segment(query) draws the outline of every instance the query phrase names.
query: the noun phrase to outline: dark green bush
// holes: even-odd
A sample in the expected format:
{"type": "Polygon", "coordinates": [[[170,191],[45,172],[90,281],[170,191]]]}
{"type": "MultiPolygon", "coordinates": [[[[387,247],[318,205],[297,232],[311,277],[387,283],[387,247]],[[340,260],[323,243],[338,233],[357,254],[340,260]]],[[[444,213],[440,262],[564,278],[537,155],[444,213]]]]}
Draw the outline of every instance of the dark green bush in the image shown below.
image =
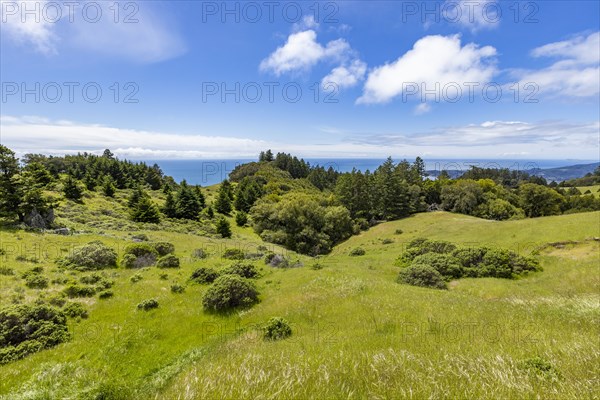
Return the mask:
{"type": "Polygon", "coordinates": [[[159,256],[165,256],[169,254],[173,254],[175,251],[175,247],[172,243],[166,242],[157,242],[152,244],[157,252],[159,256]]]}
{"type": "Polygon", "coordinates": [[[180,264],[180,260],[175,256],[171,254],[170,254],[163,257],[159,258],[156,264],[158,268],[179,268],[180,264]]]}
{"type": "Polygon", "coordinates": [[[100,274],[96,273],[94,273],[90,275],[83,276],[80,278],[80,282],[84,284],[94,284],[102,280],[103,278],[100,274]]]}
{"type": "Polygon", "coordinates": [[[274,317],[269,319],[269,320],[263,329],[264,331],[263,337],[267,340],[279,340],[284,339],[292,335],[292,330],[288,322],[284,318],[278,317],[274,317]]]}
{"type": "Polygon", "coordinates": [[[51,305],[58,307],[62,307],[64,306],[66,302],[65,296],[62,292],[52,296],[47,299],[48,303],[51,305]]]}
{"type": "Polygon", "coordinates": [[[438,241],[421,238],[417,238],[409,242],[406,249],[399,259],[398,264],[404,267],[409,266],[414,258],[420,255],[430,253],[447,254],[451,253],[456,249],[456,245],[446,241],[438,241]]]}
{"type": "Polygon", "coordinates": [[[69,298],[84,297],[90,297],[94,296],[96,292],[96,288],[91,286],[87,286],[75,284],[69,284],[63,291],[69,298]]]}
{"type": "Polygon", "coordinates": [[[142,280],[143,278],[144,277],[140,274],[136,274],[130,277],[130,279],[131,283],[136,283],[142,280]]]}
{"type": "Polygon", "coordinates": [[[37,274],[31,274],[33,275],[28,275],[25,279],[25,283],[28,288],[37,289],[43,289],[48,287],[49,283],[49,282],[48,278],[44,277],[43,275],[37,274]]]}
{"type": "Polygon", "coordinates": [[[245,254],[243,250],[234,248],[229,248],[224,250],[222,257],[226,259],[235,260],[244,260],[245,258],[245,254]]]}
{"type": "Polygon", "coordinates": [[[404,283],[415,286],[426,287],[440,289],[446,289],[447,285],[442,276],[437,270],[432,267],[425,265],[417,265],[404,268],[400,271],[397,281],[400,283],[404,283]]]}
{"type": "Polygon", "coordinates": [[[132,236],[132,238],[134,241],[143,242],[150,240],[146,234],[136,234],[132,236]]]}
{"type": "Polygon", "coordinates": [[[200,267],[195,270],[192,274],[190,279],[195,282],[202,284],[207,284],[212,283],[218,278],[219,274],[216,270],[206,267],[200,267]]]}
{"type": "Polygon", "coordinates": [[[105,291],[101,291],[98,295],[99,299],[107,299],[113,297],[114,295],[113,291],[109,290],[103,290],[105,291]]]}
{"type": "Polygon", "coordinates": [[[124,250],[124,254],[131,254],[137,257],[151,255],[158,259],[159,254],[153,244],[147,243],[134,243],[126,246],[124,250]]]}
{"type": "Polygon", "coordinates": [[[33,306],[25,305],[10,306],[0,309],[0,364],[5,364],[22,358],[28,355],[67,341],[70,337],[67,326],[67,320],[63,312],[47,305],[42,304],[33,306]]]}
{"type": "Polygon", "coordinates": [[[417,256],[413,260],[410,266],[420,265],[424,265],[432,267],[438,271],[445,279],[457,279],[463,276],[463,268],[457,259],[447,254],[429,253],[417,256]]]}
{"type": "Polygon", "coordinates": [[[13,268],[7,267],[0,267],[0,275],[8,276],[13,275],[15,275],[15,272],[13,268]]]}
{"type": "Polygon", "coordinates": [[[258,302],[258,292],[253,284],[246,279],[236,275],[222,275],[215,280],[205,293],[203,299],[203,306],[206,311],[215,311],[220,312],[240,306],[248,306],[258,302]]]}
{"type": "Polygon", "coordinates": [[[195,249],[192,253],[192,257],[198,259],[204,259],[208,257],[208,256],[207,252],[203,249],[195,249]]]}
{"type": "Polygon", "coordinates": [[[65,306],[63,310],[65,314],[69,317],[74,318],[80,318],[84,319],[88,318],[88,312],[84,307],[82,304],[73,302],[65,306]]]}
{"type": "Polygon", "coordinates": [[[148,311],[159,307],[159,302],[155,299],[146,299],[148,300],[144,300],[137,305],[137,309],[145,311],[148,311]]]}
{"type": "Polygon", "coordinates": [[[171,292],[177,294],[183,293],[185,291],[185,287],[181,285],[177,284],[172,284],[170,288],[171,292]]]}
{"type": "Polygon", "coordinates": [[[349,254],[349,255],[354,257],[355,256],[362,256],[366,254],[366,252],[363,248],[359,247],[352,249],[349,254]]]}
{"type": "Polygon", "coordinates": [[[237,263],[230,266],[223,270],[223,274],[231,274],[238,275],[244,278],[254,278],[258,277],[259,273],[257,269],[253,264],[249,263],[237,263]]]}
{"type": "Polygon", "coordinates": [[[117,266],[117,254],[113,249],[106,246],[102,243],[98,241],[93,241],[81,247],[74,249],[72,253],[59,260],[59,264],[69,268],[83,271],[94,270],[98,270],[108,268],[113,268],[117,266]]]}

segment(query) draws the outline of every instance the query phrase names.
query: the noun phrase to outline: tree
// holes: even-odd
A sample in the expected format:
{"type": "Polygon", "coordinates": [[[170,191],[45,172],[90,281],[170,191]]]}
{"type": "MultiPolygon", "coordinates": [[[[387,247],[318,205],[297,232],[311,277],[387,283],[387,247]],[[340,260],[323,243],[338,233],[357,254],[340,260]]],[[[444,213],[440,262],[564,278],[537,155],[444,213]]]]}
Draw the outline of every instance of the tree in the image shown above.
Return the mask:
{"type": "Polygon", "coordinates": [[[22,176],[26,179],[32,184],[36,187],[42,188],[53,182],[54,178],[48,170],[42,163],[38,162],[33,162],[26,165],[23,169],[22,176]]]}
{"type": "Polygon", "coordinates": [[[189,219],[194,220],[198,218],[201,211],[202,211],[203,205],[197,195],[195,190],[190,187],[184,179],[181,183],[175,199],[176,218],[189,219]]]}
{"type": "Polygon", "coordinates": [[[175,218],[177,217],[177,213],[176,204],[174,197],[171,190],[170,189],[166,192],[166,196],[164,205],[162,209],[163,214],[167,217],[170,218],[175,218]]]}
{"type": "Polygon", "coordinates": [[[236,214],[235,218],[236,224],[237,225],[241,227],[246,225],[248,221],[248,216],[246,212],[242,211],[238,211],[236,214]]]}
{"type": "Polygon", "coordinates": [[[132,220],[138,222],[152,223],[156,223],[160,222],[160,213],[156,204],[152,201],[147,193],[141,189],[136,189],[137,195],[136,194],[137,201],[132,204],[130,210],[130,215],[132,220]]]}
{"type": "Polygon", "coordinates": [[[8,148],[0,144],[0,214],[7,216],[18,215],[20,221],[22,221],[24,216],[19,210],[20,199],[22,195],[16,179],[19,173],[19,164],[14,152],[8,148]]]}
{"type": "Polygon", "coordinates": [[[114,197],[116,190],[113,179],[109,176],[105,176],[104,181],[103,179],[102,190],[103,194],[108,197],[114,197]]]}
{"type": "MultiPolygon", "coordinates": [[[[229,185],[221,185],[217,198],[214,205],[217,212],[222,214],[227,215],[232,211],[232,207],[230,193],[231,188],[229,183],[229,185]]],[[[227,180],[223,183],[228,182],[227,180]]]]}
{"type": "Polygon", "coordinates": [[[375,187],[376,210],[378,215],[384,219],[391,220],[403,217],[409,215],[410,211],[410,205],[408,189],[408,184],[402,177],[407,169],[406,163],[400,163],[396,168],[390,156],[374,173],[375,187]]]}
{"type": "Polygon", "coordinates": [[[70,175],[68,175],[64,183],[63,187],[63,191],[66,198],[75,201],[80,201],[83,194],[83,190],[76,180],[70,175]]]}
{"type": "Polygon", "coordinates": [[[521,184],[519,188],[519,195],[521,208],[524,210],[526,216],[531,217],[535,217],[561,214],[561,204],[565,201],[564,197],[551,188],[531,183],[521,184]]]}
{"type": "Polygon", "coordinates": [[[216,230],[218,234],[219,234],[224,238],[230,238],[232,235],[230,224],[224,217],[220,217],[217,221],[216,226],[216,230]]]}
{"type": "Polygon", "coordinates": [[[264,151],[260,153],[259,160],[261,162],[270,162],[274,159],[272,151],[270,149],[265,152],[264,151]]]}
{"type": "Polygon", "coordinates": [[[254,179],[245,176],[237,186],[235,192],[234,208],[239,211],[249,212],[251,208],[254,204],[262,195],[262,188],[260,184],[254,179]]]}

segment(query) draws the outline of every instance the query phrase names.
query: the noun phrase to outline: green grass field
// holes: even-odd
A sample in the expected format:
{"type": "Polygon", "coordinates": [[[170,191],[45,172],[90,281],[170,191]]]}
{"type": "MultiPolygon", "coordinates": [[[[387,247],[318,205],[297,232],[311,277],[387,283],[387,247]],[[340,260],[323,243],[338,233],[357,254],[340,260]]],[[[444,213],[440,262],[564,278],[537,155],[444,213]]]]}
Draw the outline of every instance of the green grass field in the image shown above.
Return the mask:
{"type": "MultiPolygon", "coordinates": [[[[3,266],[14,268],[18,275],[0,277],[0,303],[27,302],[63,289],[59,283],[43,291],[26,288],[18,273],[34,266],[43,266],[49,279],[64,275],[53,261],[73,247],[97,239],[121,251],[133,233],[146,233],[150,239],[173,242],[183,265],[178,270],[106,270],[115,282],[113,299],[81,299],[91,313],[88,319],[69,322],[73,340],[0,367],[0,399],[101,398],[105,399],[306,398],[599,398],[600,348],[598,344],[600,309],[600,240],[600,212],[501,222],[495,222],[443,212],[420,214],[403,220],[382,224],[337,246],[331,254],[316,259],[285,253],[304,263],[304,268],[274,269],[257,260],[263,275],[257,282],[262,301],[254,307],[220,316],[203,312],[201,299],[206,286],[187,284],[184,294],[171,294],[170,284],[186,284],[193,269],[204,265],[221,268],[232,263],[219,257],[224,248],[240,247],[250,251],[263,244],[250,228],[235,227],[231,241],[202,236],[189,226],[137,226],[130,232],[111,228],[106,219],[121,217],[119,208],[113,218],[102,213],[108,206],[95,198],[89,200],[99,222],[86,233],[67,236],[3,230],[0,234],[1,245],[7,254],[0,257],[3,266]],[[417,236],[466,244],[492,244],[526,254],[536,254],[545,270],[517,280],[465,279],[451,282],[448,292],[396,284],[399,268],[393,265],[406,243],[417,236]],[[289,320],[294,334],[288,339],[276,342],[264,341],[257,327],[276,315],[289,320]],[[159,299],[160,308],[147,312],[136,311],[136,304],[147,298],[159,299]],[[193,249],[205,248],[211,256],[201,261],[190,258],[193,249]],[[349,257],[349,252],[359,246],[367,251],[363,257],[349,257]],[[139,272],[144,279],[132,284],[130,277],[139,272]],[[39,262],[17,261],[19,254],[39,262]],[[310,267],[317,261],[324,268],[316,270],[310,267]]],[[[78,210],[82,228],[92,216],[78,210]]],[[[276,253],[286,251],[267,244],[276,253]]],[[[74,278],[84,274],[72,271],[74,278]]]]}
{"type": "Polygon", "coordinates": [[[583,195],[585,192],[589,190],[596,198],[600,197],[600,185],[597,185],[593,186],[585,186],[577,187],[577,188],[583,195]]]}

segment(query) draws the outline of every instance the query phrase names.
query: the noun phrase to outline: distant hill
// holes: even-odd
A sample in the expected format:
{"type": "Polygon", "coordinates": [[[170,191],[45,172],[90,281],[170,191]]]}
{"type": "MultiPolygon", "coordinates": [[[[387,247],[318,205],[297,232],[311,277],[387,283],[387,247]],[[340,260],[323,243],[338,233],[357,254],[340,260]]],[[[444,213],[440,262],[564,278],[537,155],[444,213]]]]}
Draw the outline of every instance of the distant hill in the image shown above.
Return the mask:
{"type": "MultiPolygon", "coordinates": [[[[523,171],[531,175],[543,177],[549,182],[553,181],[560,182],[572,179],[580,178],[589,173],[593,173],[595,169],[599,167],[600,163],[592,163],[588,164],[580,164],[568,166],[551,168],[546,169],[536,168],[523,171]]],[[[454,179],[461,176],[466,171],[462,170],[447,170],[450,177],[454,179]]],[[[427,171],[429,178],[437,178],[441,171],[435,170],[429,170],[427,171]]]]}

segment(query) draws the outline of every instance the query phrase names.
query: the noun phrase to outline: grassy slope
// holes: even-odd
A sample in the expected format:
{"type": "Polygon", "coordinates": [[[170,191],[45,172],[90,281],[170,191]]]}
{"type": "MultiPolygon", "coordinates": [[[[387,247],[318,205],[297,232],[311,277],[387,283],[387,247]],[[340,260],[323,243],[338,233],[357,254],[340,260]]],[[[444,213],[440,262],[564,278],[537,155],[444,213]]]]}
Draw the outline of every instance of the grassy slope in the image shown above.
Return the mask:
{"type": "MultiPolygon", "coordinates": [[[[184,398],[326,397],[330,398],[443,397],[595,397],[600,357],[597,343],[599,308],[598,242],[590,241],[542,252],[541,259],[545,271],[519,280],[465,279],[452,283],[450,291],[436,291],[395,284],[398,269],[392,265],[406,241],[418,236],[450,240],[455,242],[495,244],[527,253],[539,244],[600,236],[600,212],[508,222],[492,222],[448,213],[431,213],[380,225],[338,246],[332,254],[319,260],[325,269],[264,270],[265,276],[258,281],[263,301],[252,309],[223,317],[208,315],[201,310],[202,286],[189,286],[183,295],[170,294],[169,287],[172,282],[182,283],[198,265],[224,266],[230,263],[218,257],[223,241],[188,234],[145,231],[152,239],[173,241],[184,264],[179,271],[145,270],[143,280],[133,285],[128,278],[137,271],[114,270],[115,298],[108,300],[89,299],[90,319],[72,323],[73,341],[0,368],[0,394],[10,398],[54,398],[99,389],[124,394],[132,387],[137,397],[184,398]],[[285,317],[294,325],[293,339],[274,343],[262,341],[253,327],[276,315],[285,317]],[[522,360],[540,355],[554,366],[556,373],[536,374],[521,368],[522,360]],[[143,314],[135,310],[136,303],[151,296],[160,299],[160,309],[143,314]],[[213,256],[200,262],[187,258],[193,249],[209,245],[213,256]],[[346,256],[357,245],[367,249],[367,255],[358,258],[346,256]],[[169,273],[168,281],[158,278],[163,271],[169,273]],[[391,245],[381,243],[386,237],[395,241],[391,245]]],[[[123,232],[105,230],[103,236],[94,233],[69,237],[1,232],[2,246],[32,246],[38,242],[59,253],[64,248],[98,238],[118,248],[129,235],[123,232]]],[[[0,276],[0,303],[5,304],[24,283],[11,277],[0,276]]],[[[235,237],[226,246],[258,245],[260,240],[248,229],[235,228],[235,237]]],[[[15,262],[12,250],[4,262],[21,271],[34,264],[15,262]]],[[[58,275],[49,256],[42,265],[47,266],[48,276],[58,275]]],[[[24,297],[37,297],[37,291],[25,289],[24,297]]]]}

